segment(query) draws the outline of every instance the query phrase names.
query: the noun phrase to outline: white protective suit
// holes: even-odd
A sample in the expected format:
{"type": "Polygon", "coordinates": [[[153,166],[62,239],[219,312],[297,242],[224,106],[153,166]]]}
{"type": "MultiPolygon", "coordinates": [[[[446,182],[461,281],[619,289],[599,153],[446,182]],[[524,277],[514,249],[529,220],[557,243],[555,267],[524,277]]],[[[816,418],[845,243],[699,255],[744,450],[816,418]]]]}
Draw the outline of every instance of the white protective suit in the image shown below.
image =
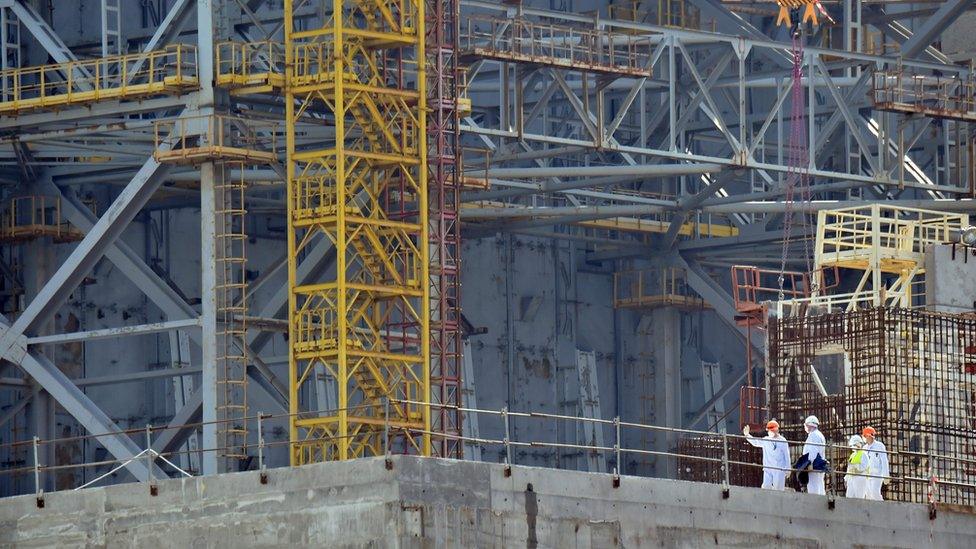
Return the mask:
{"type": "Polygon", "coordinates": [[[868,458],[863,449],[855,449],[849,458],[847,468],[847,475],[845,475],[846,493],[846,498],[857,498],[862,499],[866,497],[866,493],[868,477],[862,476],[858,476],[868,474],[869,468],[868,458]]]}
{"type": "MultiPolygon", "coordinates": [[[[807,454],[811,463],[815,462],[817,454],[826,461],[825,452],[825,438],[819,429],[815,429],[809,433],[802,450],[802,454],[807,454]]],[[[810,471],[807,489],[808,493],[815,494],[825,495],[824,473],[810,471]]]]}
{"type": "Polygon", "coordinates": [[[785,490],[785,480],[787,471],[791,466],[788,443],[782,435],[775,435],[769,434],[763,438],[749,436],[746,440],[753,446],[763,448],[763,489],[780,490],[785,490]]]}
{"type": "Polygon", "coordinates": [[[867,444],[863,448],[868,459],[869,473],[872,477],[867,478],[867,486],[865,498],[873,500],[883,500],[881,491],[884,480],[890,477],[888,454],[885,445],[880,441],[875,439],[873,443],[867,444]]]}

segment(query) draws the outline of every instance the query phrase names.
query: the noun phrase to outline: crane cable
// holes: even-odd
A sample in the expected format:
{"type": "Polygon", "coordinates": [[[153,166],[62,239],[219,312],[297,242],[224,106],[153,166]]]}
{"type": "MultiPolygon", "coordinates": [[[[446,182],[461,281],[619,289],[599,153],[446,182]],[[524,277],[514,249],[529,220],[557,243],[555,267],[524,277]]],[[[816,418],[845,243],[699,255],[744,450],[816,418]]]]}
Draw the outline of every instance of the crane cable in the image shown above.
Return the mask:
{"type": "MultiPolygon", "coordinates": [[[[807,146],[807,131],[804,110],[803,61],[804,63],[802,33],[797,25],[792,31],[792,55],[793,59],[790,134],[787,177],[785,183],[785,201],[781,263],[779,278],[779,300],[783,300],[785,292],[785,279],[787,259],[790,249],[794,228],[795,203],[799,197],[800,204],[808,204],[812,198],[809,183],[809,156],[807,146]]],[[[810,242],[805,233],[801,239],[804,244],[804,255],[807,265],[807,273],[812,272],[810,242]]],[[[807,227],[808,208],[800,207],[800,225],[807,227]]]]}

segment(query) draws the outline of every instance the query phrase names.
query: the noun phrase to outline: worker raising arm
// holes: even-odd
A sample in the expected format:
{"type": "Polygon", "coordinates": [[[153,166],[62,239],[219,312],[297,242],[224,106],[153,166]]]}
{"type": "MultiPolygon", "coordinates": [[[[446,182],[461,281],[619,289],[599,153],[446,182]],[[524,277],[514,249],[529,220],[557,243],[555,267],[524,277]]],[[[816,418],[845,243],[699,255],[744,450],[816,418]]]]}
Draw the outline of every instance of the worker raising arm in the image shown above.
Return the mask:
{"type": "Polygon", "coordinates": [[[762,489],[784,490],[786,473],[790,466],[790,460],[788,444],[785,438],[779,434],[779,425],[777,421],[771,420],[766,424],[767,436],[763,438],[754,437],[750,435],[750,428],[747,424],[743,429],[743,433],[746,437],[747,442],[753,446],[763,448],[763,476],[762,489]]]}

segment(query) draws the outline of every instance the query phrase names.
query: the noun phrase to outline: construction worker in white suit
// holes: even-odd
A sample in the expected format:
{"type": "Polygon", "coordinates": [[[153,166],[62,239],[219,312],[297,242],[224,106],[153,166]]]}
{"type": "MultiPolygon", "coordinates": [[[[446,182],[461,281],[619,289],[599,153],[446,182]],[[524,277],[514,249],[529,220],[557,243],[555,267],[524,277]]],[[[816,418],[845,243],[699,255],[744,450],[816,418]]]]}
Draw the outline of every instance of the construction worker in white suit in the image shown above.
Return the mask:
{"type": "Polygon", "coordinates": [[[811,415],[806,418],[804,422],[804,427],[808,435],[802,450],[802,454],[806,456],[812,465],[812,469],[809,473],[809,478],[807,488],[807,492],[811,494],[816,494],[825,495],[824,473],[826,464],[825,447],[826,443],[824,435],[819,431],[819,419],[815,416],[811,415]]]}
{"type": "Polygon", "coordinates": [[[849,458],[845,477],[846,493],[846,498],[853,498],[864,499],[866,494],[868,477],[862,475],[868,474],[869,466],[868,459],[863,449],[865,441],[860,435],[854,435],[850,437],[848,445],[851,447],[851,454],[849,458]]]}
{"type": "Polygon", "coordinates": [[[762,438],[751,436],[749,424],[744,426],[743,431],[748,443],[763,450],[763,476],[762,489],[784,490],[786,475],[791,464],[788,444],[785,438],[779,434],[779,423],[775,420],[771,420],[766,424],[767,436],[762,438]]]}
{"type": "Polygon", "coordinates": [[[862,435],[866,442],[863,448],[867,457],[870,477],[867,478],[866,499],[883,501],[882,486],[890,481],[889,461],[886,446],[880,441],[875,438],[876,432],[873,427],[868,426],[863,428],[862,435]]]}

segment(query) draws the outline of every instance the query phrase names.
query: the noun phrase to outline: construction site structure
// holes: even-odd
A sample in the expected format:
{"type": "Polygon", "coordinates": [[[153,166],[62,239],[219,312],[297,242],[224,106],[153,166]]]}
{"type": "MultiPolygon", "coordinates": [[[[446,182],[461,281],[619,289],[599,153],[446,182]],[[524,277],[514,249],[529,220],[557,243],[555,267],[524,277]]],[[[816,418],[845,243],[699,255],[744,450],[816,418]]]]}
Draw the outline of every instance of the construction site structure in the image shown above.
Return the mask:
{"type": "Polygon", "coordinates": [[[461,289],[461,241],[460,192],[462,181],[461,113],[470,111],[470,101],[463,97],[463,75],[459,62],[460,0],[425,0],[427,75],[427,134],[429,150],[428,204],[430,260],[429,272],[430,282],[429,322],[430,326],[430,400],[436,407],[431,414],[431,429],[442,436],[433,441],[432,449],[437,456],[461,458],[464,452],[462,417],[462,382],[463,365],[461,289]]]}
{"type": "Polygon", "coordinates": [[[419,0],[375,4],[366,2],[340,3],[321,20],[321,26],[306,30],[296,27],[295,2],[285,0],[287,186],[288,190],[289,378],[291,461],[292,465],[381,454],[389,451],[431,455],[430,378],[430,271],[428,178],[425,2],[419,0]],[[336,258],[334,273],[303,283],[297,279],[298,260],[319,238],[334,243],[336,258]],[[306,117],[326,114],[334,120],[335,143],[296,141],[306,117]],[[320,368],[336,382],[337,410],[319,410],[312,404],[313,374],[320,368]]]}

